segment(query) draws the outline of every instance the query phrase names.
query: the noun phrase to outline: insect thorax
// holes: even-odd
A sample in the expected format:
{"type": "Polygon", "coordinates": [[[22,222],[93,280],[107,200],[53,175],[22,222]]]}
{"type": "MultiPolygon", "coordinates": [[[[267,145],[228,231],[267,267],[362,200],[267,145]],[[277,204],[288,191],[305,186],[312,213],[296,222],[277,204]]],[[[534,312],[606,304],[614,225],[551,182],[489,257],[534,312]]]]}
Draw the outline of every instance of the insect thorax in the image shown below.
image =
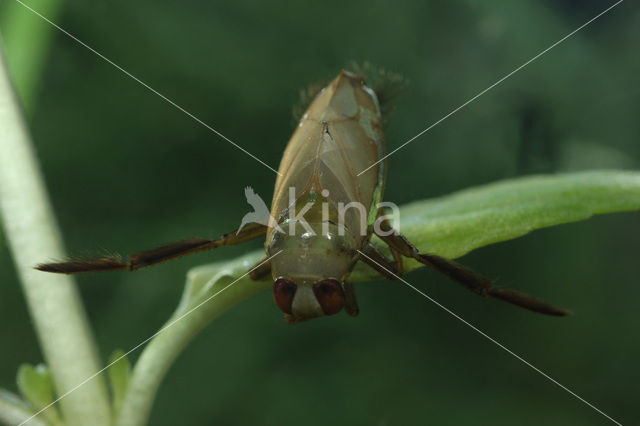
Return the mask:
{"type": "Polygon", "coordinates": [[[271,265],[273,277],[286,277],[297,282],[314,282],[327,278],[332,278],[343,281],[352,269],[358,241],[350,232],[332,221],[312,222],[304,222],[294,219],[285,219],[279,227],[270,229],[267,239],[266,251],[270,256],[280,251],[282,252],[271,260],[271,265]]]}

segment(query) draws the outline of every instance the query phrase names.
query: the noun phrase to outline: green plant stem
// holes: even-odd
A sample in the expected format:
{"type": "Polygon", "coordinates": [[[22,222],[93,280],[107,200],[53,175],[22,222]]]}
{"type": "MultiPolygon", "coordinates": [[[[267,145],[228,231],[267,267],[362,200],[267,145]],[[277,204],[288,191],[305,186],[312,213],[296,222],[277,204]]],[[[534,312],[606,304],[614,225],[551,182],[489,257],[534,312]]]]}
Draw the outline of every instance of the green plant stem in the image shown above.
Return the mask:
{"type": "MultiPolygon", "coordinates": [[[[74,282],[70,277],[39,272],[33,269],[34,265],[49,256],[64,258],[64,252],[58,227],[51,208],[24,121],[4,61],[4,55],[0,47],[0,210],[2,214],[4,229],[45,359],[52,373],[57,395],[63,395],[100,369],[94,341],[87,318],[74,282]]],[[[110,412],[107,389],[103,377],[99,376],[85,384],[81,391],[72,393],[60,401],[63,416],[67,425],[110,425],[110,412]]]]}
{"type": "Polygon", "coordinates": [[[136,364],[116,423],[119,426],[141,426],[146,424],[158,389],[171,365],[195,335],[211,321],[233,306],[271,286],[271,282],[254,282],[246,276],[234,282],[248,270],[262,255],[255,252],[229,263],[220,263],[194,269],[188,274],[185,294],[182,301],[173,315],[163,327],[164,331],[154,337],[144,350],[136,364]],[[212,278],[210,271],[218,271],[212,278]],[[233,282],[225,291],[220,291],[233,282]],[[221,269],[218,265],[225,265],[221,269]],[[213,299],[207,299],[214,295],[213,299]]]}

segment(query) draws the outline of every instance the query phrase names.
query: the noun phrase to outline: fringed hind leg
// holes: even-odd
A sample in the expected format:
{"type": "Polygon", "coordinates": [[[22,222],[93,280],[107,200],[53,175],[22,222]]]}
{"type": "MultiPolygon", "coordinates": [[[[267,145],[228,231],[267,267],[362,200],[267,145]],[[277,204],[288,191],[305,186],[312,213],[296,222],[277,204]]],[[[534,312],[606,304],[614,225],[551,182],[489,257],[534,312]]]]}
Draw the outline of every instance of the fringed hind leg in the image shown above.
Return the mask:
{"type": "MultiPolygon", "coordinates": [[[[414,259],[427,266],[445,275],[466,288],[481,296],[495,298],[538,313],[555,316],[564,316],[571,313],[567,310],[556,307],[544,301],[514,290],[495,287],[491,280],[454,261],[432,254],[422,253],[401,234],[392,228],[388,220],[380,221],[380,227],[375,232],[391,249],[406,257],[414,259]]],[[[389,269],[385,276],[396,274],[393,270],[389,269]]],[[[385,269],[394,264],[388,263],[385,269]]]]}
{"type": "Polygon", "coordinates": [[[35,269],[47,272],[71,274],[79,273],[124,270],[131,271],[154,265],[183,256],[219,247],[238,244],[258,237],[266,233],[267,226],[254,223],[246,226],[239,232],[232,232],[224,235],[218,239],[213,240],[198,238],[193,238],[172,243],[152,249],[133,254],[126,261],[118,255],[105,256],[93,259],[81,259],[55,263],[45,263],[36,265],[35,269]]]}

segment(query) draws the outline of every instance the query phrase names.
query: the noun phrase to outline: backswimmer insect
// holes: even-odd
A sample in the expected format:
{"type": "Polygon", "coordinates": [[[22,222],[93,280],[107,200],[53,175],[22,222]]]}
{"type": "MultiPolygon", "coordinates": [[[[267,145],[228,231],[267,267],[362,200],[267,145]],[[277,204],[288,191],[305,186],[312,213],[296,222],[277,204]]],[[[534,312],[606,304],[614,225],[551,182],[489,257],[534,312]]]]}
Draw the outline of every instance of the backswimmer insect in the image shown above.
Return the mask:
{"type": "Polygon", "coordinates": [[[272,220],[268,224],[252,223],[215,240],[192,238],[133,254],[127,261],[115,255],[93,259],[40,264],[35,267],[42,271],[68,274],[99,271],[135,270],[189,254],[228,245],[234,245],[265,235],[266,258],[249,274],[253,280],[265,279],[270,273],[274,281],[273,294],[276,305],[283,311],[287,322],[295,323],[312,318],[336,314],[344,308],[348,315],[356,316],[359,311],[353,285],[348,278],[358,260],[364,262],[390,280],[402,274],[402,257],[412,258],[432,268],[479,295],[499,299],[538,313],[557,316],[568,315],[567,311],[517,291],[494,287],[492,281],[455,262],[433,254],[421,253],[404,236],[395,231],[379,206],[384,192],[386,161],[381,161],[385,154],[383,128],[384,111],[386,94],[368,87],[362,75],[342,70],[329,85],[317,94],[300,120],[286,148],[280,164],[271,209],[272,220]],[[389,246],[393,258],[389,258],[369,241],[374,234],[389,246]],[[361,207],[338,212],[338,206],[351,204],[361,207]],[[298,206],[304,206],[304,222],[295,213],[298,206]],[[295,193],[292,204],[289,193],[295,193]]]}

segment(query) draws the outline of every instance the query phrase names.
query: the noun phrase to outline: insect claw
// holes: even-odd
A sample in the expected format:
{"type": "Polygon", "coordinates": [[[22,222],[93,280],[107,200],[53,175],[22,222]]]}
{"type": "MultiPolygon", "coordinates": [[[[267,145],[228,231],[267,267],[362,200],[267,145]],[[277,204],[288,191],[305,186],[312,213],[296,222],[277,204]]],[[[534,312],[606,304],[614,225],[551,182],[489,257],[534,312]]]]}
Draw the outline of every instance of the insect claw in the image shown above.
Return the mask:
{"type": "Polygon", "coordinates": [[[290,324],[297,324],[299,323],[307,320],[307,318],[301,317],[297,317],[293,315],[288,314],[284,314],[284,318],[287,323],[290,324]]]}

